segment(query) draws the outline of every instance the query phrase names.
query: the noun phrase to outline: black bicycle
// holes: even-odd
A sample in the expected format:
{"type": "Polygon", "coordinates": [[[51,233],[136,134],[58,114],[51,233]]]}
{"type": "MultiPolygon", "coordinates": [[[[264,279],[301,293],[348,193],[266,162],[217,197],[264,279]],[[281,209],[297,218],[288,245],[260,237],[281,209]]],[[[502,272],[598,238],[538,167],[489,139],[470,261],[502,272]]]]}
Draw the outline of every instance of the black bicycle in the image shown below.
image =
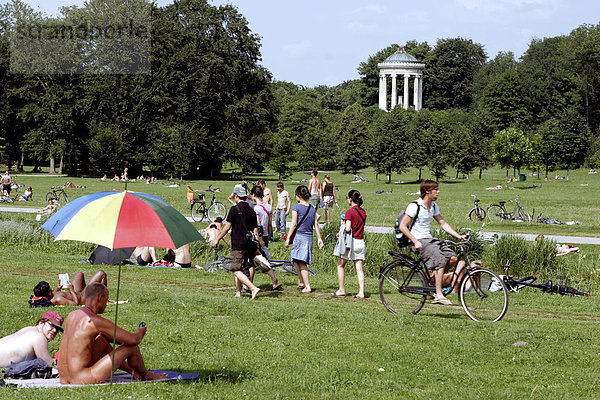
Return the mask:
{"type": "MultiPolygon", "coordinates": [[[[466,250],[466,246],[470,239],[470,235],[465,242],[443,241],[448,245],[456,247],[459,258],[465,261],[465,267],[455,281],[454,287],[445,289],[451,291],[458,285],[458,295],[460,303],[469,317],[476,321],[500,321],[506,313],[508,308],[508,290],[500,276],[493,271],[482,267],[480,261],[470,262],[466,250]]],[[[422,259],[412,257],[406,254],[390,251],[393,261],[380,269],[379,291],[383,305],[392,313],[406,312],[416,314],[421,310],[428,299],[432,299],[436,291],[434,282],[422,259]]]]}
{"type": "Polygon", "coordinates": [[[480,221],[483,221],[486,217],[486,210],[484,209],[479,205],[480,201],[475,195],[471,195],[474,199],[474,206],[469,213],[469,219],[472,220],[476,219],[480,221]]]}
{"type": "Polygon", "coordinates": [[[53,186],[52,188],[51,186],[51,191],[46,194],[46,201],[52,200],[56,201],[60,203],[62,199],[66,204],[69,200],[67,194],[63,186],[53,186]]]}
{"type": "Polygon", "coordinates": [[[216,193],[221,191],[219,188],[215,189],[211,189],[212,185],[209,185],[208,189],[203,191],[212,193],[212,198],[210,204],[207,206],[204,193],[198,193],[191,205],[191,216],[193,221],[198,222],[203,221],[207,216],[210,222],[212,222],[219,217],[225,219],[227,211],[226,207],[223,203],[216,201],[216,193]]]}
{"type": "Polygon", "coordinates": [[[526,287],[531,287],[539,289],[543,292],[548,293],[554,293],[562,295],[577,296],[592,296],[588,293],[582,292],[572,287],[562,284],[563,283],[556,284],[549,280],[542,284],[536,283],[537,277],[533,275],[522,278],[516,279],[512,276],[508,275],[508,271],[513,261],[509,260],[504,267],[505,273],[502,278],[506,286],[510,292],[517,292],[526,287]]]}
{"type": "Polygon", "coordinates": [[[505,206],[506,201],[501,201],[497,204],[490,205],[487,209],[487,216],[490,221],[495,222],[503,220],[512,220],[517,221],[532,222],[532,217],[521,204],[519,201],[519,196],[515,199],[509,201],[515,203],[514,207],[512,212],[508,212],[505,206]]]}

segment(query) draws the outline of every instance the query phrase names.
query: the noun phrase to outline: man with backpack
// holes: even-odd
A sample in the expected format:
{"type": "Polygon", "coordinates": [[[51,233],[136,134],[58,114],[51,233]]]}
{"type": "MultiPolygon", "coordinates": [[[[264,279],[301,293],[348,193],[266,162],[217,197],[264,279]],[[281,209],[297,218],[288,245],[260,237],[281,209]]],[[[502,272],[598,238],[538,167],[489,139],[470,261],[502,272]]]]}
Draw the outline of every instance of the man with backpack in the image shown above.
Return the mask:
{"type": "Polygon", "coordinates": [[[409,204],[399,223],[399,230],[410,242],[411,250],[418,252],[424,261],[428,270],[432,270],[435,282],[436,290],[433,303],[451,305],[451,301],[445,297],[442,291],[443,282],[452,286],[456,281],[453,277],[459,278],[464,265],[463,260],[458,264],[455,273],[447,273],[451,267],[457,263],[457,257],[454,251],[437,239],[432,237],[430,227],[432,219],[436,220],[444,231],[456,238],[462,240],[466,239],[466,235],[459,235],[442,217],[439,210],[439,206],[435,203],[439,195],[439,187],[437,182],[432,180],[424,180],[421,184],[420,191],[421,195],[419,199],[409,204]]]}

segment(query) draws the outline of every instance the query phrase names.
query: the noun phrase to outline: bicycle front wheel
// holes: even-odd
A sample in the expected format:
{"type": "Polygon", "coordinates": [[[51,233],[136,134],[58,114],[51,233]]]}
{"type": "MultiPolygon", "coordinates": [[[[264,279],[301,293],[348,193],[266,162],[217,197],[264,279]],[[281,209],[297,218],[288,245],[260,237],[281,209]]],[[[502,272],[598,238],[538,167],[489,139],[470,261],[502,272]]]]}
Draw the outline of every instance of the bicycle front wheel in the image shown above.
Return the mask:
{"type": "Polygon", "coordinates": [[[520,219],[526,222],[531,222],[532,218],[531,216],[524,208],[520,207],[518,210],[518,215],[520,219]]]}
{"type": "MultiPolygon", "coordinates": [[[[292,261],[287,261],[281,264],[281,266],[284,272],[289,273],[291,273],[297,275],[297,271],[292,261]]],[[[317,273],[311,269],[307,268],[309,272],[310,275],[315,276],[317,275],[317,273]]]]}
{"type": "Polygon", "coordinates": [[[205,213],[205,209],[203,204],[197,202],[192,204],[191,209],[191,216],[193,221],[198,222],[202,221],[204,219],[205,213]]]}
{"type": "Polygon", "coordinates": [[[214,202],[208,210],[208,216],[211,222],[215,222],[213,221],[218,217],[223,218],[221,219],[225,220],[226,214],[226,206],[222,203],[218,202],[214,202]]]}
{"type": "Polygon", "coordinates": [[[508,290],[500,277],[493,271],[483,268],[479,268],[471,271],[462,278],[459,289],[459,298],[462,306],[469,317],[475,321],[500,321],[506,313],[508,306],[508,290]]]}
{"type": "Polygon", "coordinates": [[[58,198],[59,204],[62,198],[63,201],[64,199],[64,203],[67,203],[69,200],[67,195],[66,192],[61,192],[60,194],[59,192],[58,198]]]}
{"type": "Polygon", "coordinates": [[[421,310],[425,303],[427,296],[425,289],[429,286],[422,271],[416,271],[398,264],[399,263],[393,262],[383,268],[380,278],[379,286],[380,296],[383,304],[387,310],[393,313],[407,313],[416,314],[421,310]]]}
{"type": "Polygon", "coordinates": [[[207,263],[204,267],[204,270],[208,272],[215,272],[219,270],[225,270],[229,271],[230,269],[230,263],[231,265],[230,259],[227,259],[223,260],[218,260],[207,263]]]}
{"type": "Polygon", "coordinates": [[[472,220],[478,219],[476,220],[483,221],[486,217],[486,212],[483,208],[477,207],[479,208],[474,208],[470,211],[469,215],[469,219],[472,220]]]}
{"type": "Polygon", "coordinates": [[[492,222],[498,222],[502,220],[504,215],[505,214],[503,208],[498,205],[493,204],[495,205],[490,205],[487,209],[487,218],[492,222]]]}

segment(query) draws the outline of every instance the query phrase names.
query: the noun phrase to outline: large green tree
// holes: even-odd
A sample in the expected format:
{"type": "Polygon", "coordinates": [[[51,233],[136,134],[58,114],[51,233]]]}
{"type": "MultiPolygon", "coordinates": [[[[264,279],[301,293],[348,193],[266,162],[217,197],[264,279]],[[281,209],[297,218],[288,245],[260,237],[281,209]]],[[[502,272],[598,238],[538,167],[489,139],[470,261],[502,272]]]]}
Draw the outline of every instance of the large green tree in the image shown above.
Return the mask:
{"type": "Polygon", "coordinates": [[[364,109],[359,105],[352,105],[345,110],[341,118],[336,134],[338,138],[338,147],[337,166],[347,173],[351,172],[356,174],[358,170],[363,168],[369,165],[370,156],[368,152],[368,144],[369,138],[368,121],[366,117],[364,109]]]}
{"type": "Polygon", "coordinates": [[[506,168],[506,177],[508,180],[508,169],[513,166],[513,178],[515,169],[520,172],[520,168],[531,160],[533,153],[531,142],[525,133],[521,130],[516,128],[511,127],[502,130],[495,135],[492,141],[492,146],[495,160],[503,167],[506,168]]]}
{"type": "Polygon", "coordinates": [[[438,39],[434,48],[425,60],[426,68],[424,75],[424,83],[423,106],[436,110],[441,110],[453,108],[468,110],[473,100],[473,82],[475,76],[486,60],[486,54],[481,44],[475,43],[471,39],[458,38],[438,39]]]}

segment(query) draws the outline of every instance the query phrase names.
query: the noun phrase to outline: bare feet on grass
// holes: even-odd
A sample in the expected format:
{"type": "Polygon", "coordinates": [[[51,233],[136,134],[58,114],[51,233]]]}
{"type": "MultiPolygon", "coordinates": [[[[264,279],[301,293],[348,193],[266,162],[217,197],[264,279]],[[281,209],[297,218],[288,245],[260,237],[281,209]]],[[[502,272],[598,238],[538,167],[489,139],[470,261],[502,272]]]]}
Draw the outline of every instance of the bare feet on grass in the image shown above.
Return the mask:
{"type": "Polygon", "coordinates": [[[256,286],[254,290],[252,290],[252,297],[250,298],[254,299],[256,296],[261,290],[261,289],[257,287],[256,286]]]}
{"type": "Polygon", "coordinates": [[[145,381],[158,380],[167,378],[167,374],[165,373],[155,373],[151,371],[146,371],[143,375],[141,380],[145,381]]]}

